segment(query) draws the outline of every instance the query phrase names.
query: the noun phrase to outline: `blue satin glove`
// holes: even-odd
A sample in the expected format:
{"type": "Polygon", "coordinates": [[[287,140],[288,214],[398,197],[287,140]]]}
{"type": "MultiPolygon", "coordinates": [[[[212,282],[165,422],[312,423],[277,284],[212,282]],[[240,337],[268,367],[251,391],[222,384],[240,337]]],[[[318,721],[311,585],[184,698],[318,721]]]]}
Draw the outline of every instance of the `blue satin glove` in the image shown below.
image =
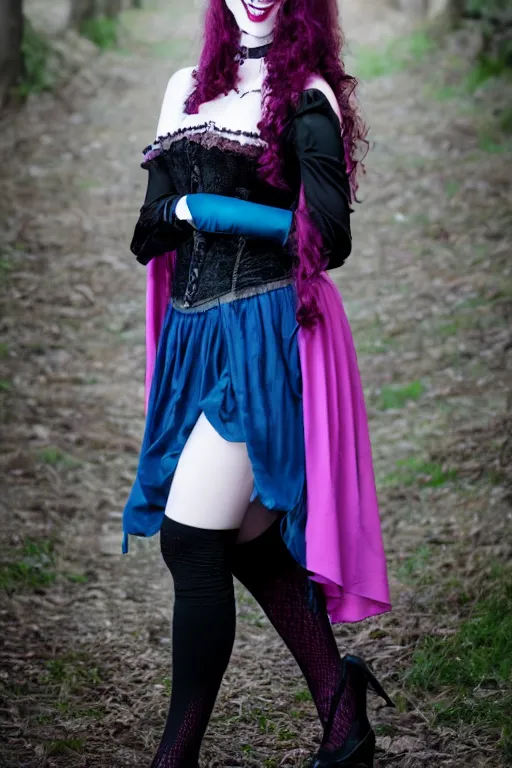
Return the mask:
{"type": "Polygon", "coordinates": [[[217,233],[272,240],[282,246],[286,245],[291,229],[293,216],[290,210],[267,206],[235,198],[207,193],[195,193],[186,196],[186,201],[196,229],[203,232],[217,233]]]}

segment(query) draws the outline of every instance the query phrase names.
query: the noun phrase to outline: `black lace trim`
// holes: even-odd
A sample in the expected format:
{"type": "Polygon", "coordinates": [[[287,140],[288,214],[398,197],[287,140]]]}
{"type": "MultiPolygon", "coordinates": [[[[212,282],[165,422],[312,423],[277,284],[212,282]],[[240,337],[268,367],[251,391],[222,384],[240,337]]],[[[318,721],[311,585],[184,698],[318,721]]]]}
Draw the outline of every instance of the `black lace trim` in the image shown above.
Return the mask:
{"type": "Polygon", "coordinates": [[[207,150],[215,149],[221,152],[236,154],[244,157],[258,159],[263,149],[260,145],[245,144],[223,137],[206,133],[207,134],[192,134],[186,137],[180,137],[174,140],[165,149],[160,149],[152,150],[146,154],[141,165],[142,169],[147,169],[149,163],[161,156],[165,156],[178,143],[184,140],[198,144],[207,150]]]}
{"type": "Polygon", "coordinates": [[[164,145],[165,142],[173,143],[180,138],[209,132],[213,134],[232,137],[242,137],[254,140],[260,142],[259,147],[264,146],[261,137],[258,133],[239,130],[235,130],[218,127],[214,121],[209,121],[196,126],[186,126],[175,131],[157,137],[154,143],[149,145],[143,150],[143,155],[159,149],[163,150],[167,149],[164,145]]]}

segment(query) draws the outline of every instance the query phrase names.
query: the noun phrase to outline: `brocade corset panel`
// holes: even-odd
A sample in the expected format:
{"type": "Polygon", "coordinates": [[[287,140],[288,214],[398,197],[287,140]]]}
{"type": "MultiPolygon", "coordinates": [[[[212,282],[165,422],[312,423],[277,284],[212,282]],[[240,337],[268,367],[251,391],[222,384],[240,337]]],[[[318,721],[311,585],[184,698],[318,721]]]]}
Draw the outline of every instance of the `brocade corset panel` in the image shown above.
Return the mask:
{"type": "MultiPolygon", "coordinates": [[[[172,290],[172,299],[175,307],[187,310],[204,309],[209,305],[258,293],[291,278],[293,260],[290,251],[270,241],[195,231],[191,237],[178,247],[172,290]]],[[[200,192],[217,194],[283,208],[292,208],[295,196],[289,191],[277,189],[262,181],[258,172],[258,158],[262,147],[251,144],[242,144],[232,140],[206,133],[197,137],[189,135],[172,139],[163,152],[176,193],[182,195],[200,192]]]]}

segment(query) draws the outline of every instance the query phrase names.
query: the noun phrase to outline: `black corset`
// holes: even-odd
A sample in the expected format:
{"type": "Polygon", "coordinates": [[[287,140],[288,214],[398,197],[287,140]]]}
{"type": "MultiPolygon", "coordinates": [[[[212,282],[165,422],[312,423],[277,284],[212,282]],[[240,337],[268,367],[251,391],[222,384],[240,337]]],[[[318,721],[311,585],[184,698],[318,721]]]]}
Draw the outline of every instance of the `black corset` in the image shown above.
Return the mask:
{"type": "MultiPolygon", "coordinates": [[[[205,309],[208,305],[261,292],[291,279],[292,257],[288,249],[265,240],[195,232],[177,247],[177,259],[172,289],[173,304],[179,309],[205,309]]],[[[237,142],[220,138],[210,133],[196,138],[183,137],[173,141],[158,158],[149,161],[148,165],[157,162],[163,171],[163,163],[173,184],[174,194],[183,195],[200,192],[211,193],[284,208],[293,207],[294,194],[270,186],[262,181],[258,173],[258,155],[261,150],[253,145],[242,146],[237,142]],[[219,140],[212,146],[212,140],[219,140]]]]}

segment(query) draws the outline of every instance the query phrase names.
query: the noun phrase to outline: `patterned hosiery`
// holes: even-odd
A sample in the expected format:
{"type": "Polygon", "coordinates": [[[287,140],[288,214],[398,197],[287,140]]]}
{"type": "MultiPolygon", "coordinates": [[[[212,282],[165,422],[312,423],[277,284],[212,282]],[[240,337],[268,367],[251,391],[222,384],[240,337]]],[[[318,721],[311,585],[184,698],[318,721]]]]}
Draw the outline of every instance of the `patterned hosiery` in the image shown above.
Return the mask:
{"type": "Polygon", "coordinates": [[[161,531],[161,548],[163,557],[173,577],[175,596],[173,623],[172,688],[169,714],[161,743],[151,768],[198,768],[198,757],[201,744],[233,646],[236,618],[233,583],[230,563],[238,532],[237,530],[210,530],[191,527],[165,517],[161,531]]]}
{"type": "Polygon", "coordinates": [[[340,747],[346,738],[355,714],[355,701],[349,679],[339,699],[339,693],[343,683],[343,666],[327,613],[322,606],[318,612],[312,609],[308,596],[309,579],[306,571],[292,558],[281,537],[279,521],[275,521],[259,538],[236,546],[233,556],[232,569],[235,576],[253,595],[293,655],[304,675],[317,709],[324,732],[322,747],[326,750],[334,750],[340,747]]]}

